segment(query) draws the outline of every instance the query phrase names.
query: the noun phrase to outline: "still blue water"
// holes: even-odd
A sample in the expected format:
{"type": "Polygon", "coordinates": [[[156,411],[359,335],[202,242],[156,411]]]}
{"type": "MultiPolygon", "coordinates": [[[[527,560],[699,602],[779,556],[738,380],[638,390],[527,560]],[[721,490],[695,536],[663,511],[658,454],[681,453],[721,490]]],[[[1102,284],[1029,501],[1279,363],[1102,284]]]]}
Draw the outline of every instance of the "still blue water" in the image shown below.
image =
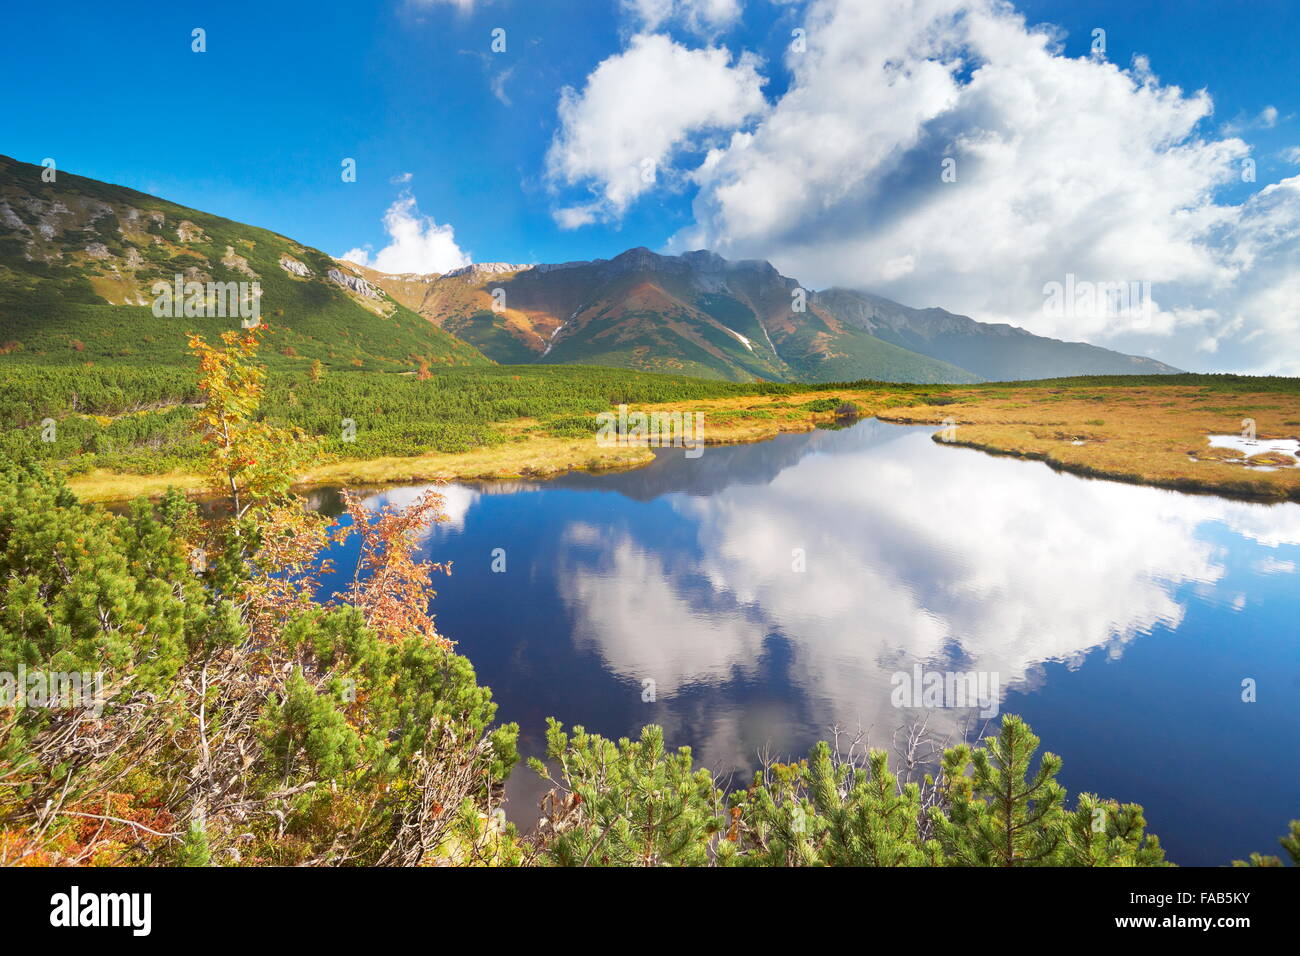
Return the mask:
{"type": "MultiPolygon", "coordinates": [[[[833,725],[869,731],[870,745],[892,749],[897,729],[922,719],[941,740],[990,729],[975,709],[895,707],[893,674],[924,670],[974,672],[997,682],[996,705],[1026,718],[1047,748],[1065,759],[1060,781],[1068,788],[1140,803],[1173,862],[1219,866],[1254,851],[1279,852],[1276,841],[1300,807],[1300,505],[1250,503],[1078,478],[1032,463],[936,444],[929,429],[886,425],[871,420],[843,430],[786,435],[761,444],[710,447],[696,460],[669,449],[643,470],[600,476],[576,474],[545,482],[468,483],[444,486],[450,520],[431,529],[423,547],[427,558],[453,562],[453,575],[435,578],[437,625],[471,661],[499,704],[499,718],[521,724],[521,750],[538,755],[547,715],[610,736],[635,735],[645,722],[664,725],[669,745],[690,745],[704,766],[745,783],[762,753],[799,757],[833,725]],[[494,549],[504,549],[505,571],[493,571],[494,549]]],[[[531,771],[520,766],[508,788],[514,817],[530,820],[540,789],[531,771]]],[[[407,504],[424,486],[374,491],[369,503],[407,504]]],[[[333,554],[341,584],[356,562],[356,536],[333,554]]],[[[317,506],[336,512],[337,496],[329,490],[316,493],[317,506]]]]}

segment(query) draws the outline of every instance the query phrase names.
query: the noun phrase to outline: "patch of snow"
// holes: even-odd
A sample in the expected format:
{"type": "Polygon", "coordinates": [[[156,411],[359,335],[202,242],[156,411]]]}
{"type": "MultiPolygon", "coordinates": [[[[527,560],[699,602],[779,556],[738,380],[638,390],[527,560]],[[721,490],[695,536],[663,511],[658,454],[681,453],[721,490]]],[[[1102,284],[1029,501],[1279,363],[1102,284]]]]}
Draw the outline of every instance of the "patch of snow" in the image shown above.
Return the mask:
{"type": "Polygon", "coordinates": [[[721,327],[733,336],[743,344],[750,352],[754,351],[753,346],[748,338],[724,325],[721,327]]]}
{"type": "Polygon", "coordinates": [[[548,340],[548,343],[542,357],[545,357],[553,348],[555,338],[575,319],[582,310],[581,306],[575,310],[567,320],[554,330],[548,340]]]}
{"type": "MultiPolygon", "coordinates": [[[[1248,457],[1271,453],[1279,453],[1300,458],[1300,441],[1293,439],[1275,439],[1253,440],[1237,435],[1210,435],[1209,440],[1210,447],[1234,449],[1240,451],[1248,457]]],[[[1300,462],[1293,466],[1282,466],[1287,467],[1300,466],[1300,462]]]]}

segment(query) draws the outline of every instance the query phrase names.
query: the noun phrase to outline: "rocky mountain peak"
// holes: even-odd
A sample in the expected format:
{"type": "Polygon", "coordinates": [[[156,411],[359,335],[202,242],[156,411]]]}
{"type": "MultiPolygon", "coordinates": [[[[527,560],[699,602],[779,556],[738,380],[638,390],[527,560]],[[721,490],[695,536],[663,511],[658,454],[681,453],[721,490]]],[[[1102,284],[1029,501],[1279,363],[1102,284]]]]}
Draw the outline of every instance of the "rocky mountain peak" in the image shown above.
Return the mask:
{"type": "Polygon", "coordinates": [[[475,263],[443,273],[443,277],[450,277],[509,274],[534,268],[534,264],[519,264],[500,262],[487,262],[485,263],[475,263]]]}

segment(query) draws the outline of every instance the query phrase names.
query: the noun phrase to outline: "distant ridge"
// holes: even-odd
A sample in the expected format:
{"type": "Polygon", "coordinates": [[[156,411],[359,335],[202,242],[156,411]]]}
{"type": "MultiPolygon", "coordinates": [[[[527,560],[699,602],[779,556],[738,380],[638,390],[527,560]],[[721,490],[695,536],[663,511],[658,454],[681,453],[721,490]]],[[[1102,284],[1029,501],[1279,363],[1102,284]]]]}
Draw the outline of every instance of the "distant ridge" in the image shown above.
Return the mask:
{"type": "Polygon", "coordinates": [[[1105,374],[1173,374],[1179,370],[1155,360],[1039,336],[1008,325],[983,323],[939,309],[913,309],[872,294],[843,289],[804,293],[798,280],[784,276],[764,260],[729,261],[707,249],[669,257],[638,246],[613,258],[548,264],[485,264],[439,275],[387,277],[345,262],[359,276],[380,285],[401,302],[501,363],[588,363],[733,379],[828,381],[857,379],[949,383],[1105,374]]]}

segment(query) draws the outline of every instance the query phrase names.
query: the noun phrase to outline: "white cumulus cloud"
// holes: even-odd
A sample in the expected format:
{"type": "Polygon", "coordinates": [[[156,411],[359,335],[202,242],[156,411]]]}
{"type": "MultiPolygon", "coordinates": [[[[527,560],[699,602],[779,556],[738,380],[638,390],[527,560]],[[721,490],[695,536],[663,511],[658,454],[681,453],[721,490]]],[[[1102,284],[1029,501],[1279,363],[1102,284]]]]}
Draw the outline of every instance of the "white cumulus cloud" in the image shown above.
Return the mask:
{"type": "Polygon", "coordinates": [[[441,273],[471,264],[472,259],[456,243],[453,226],[446,224],[438,225],[433,218],[420,214],[414,195],[403,195],[386,210],[383,221],[385,230],[391,241],[375,254],[368,247],[352,249],[338,257],[386,273],[441,273]]]}
{"type": "Polygon", "coordinates": [[[548,176],[555,187],[580,186],[586,191],[582,201],[559,207],[555,215],[561,226],[572,227],[621,215],[631,202],[671,175],[669,164],[679,152],[703,145],[699,137],[720,129],[731,130],[766,109],[757,59],[747,54],[736,59],[723,47],[688,49],[665,36],[641,34],[632,38],[627,49],[604,60],[589,76],[583,89],[564,88],[559,105],[560,124],[547,155],[548,176]]]}

